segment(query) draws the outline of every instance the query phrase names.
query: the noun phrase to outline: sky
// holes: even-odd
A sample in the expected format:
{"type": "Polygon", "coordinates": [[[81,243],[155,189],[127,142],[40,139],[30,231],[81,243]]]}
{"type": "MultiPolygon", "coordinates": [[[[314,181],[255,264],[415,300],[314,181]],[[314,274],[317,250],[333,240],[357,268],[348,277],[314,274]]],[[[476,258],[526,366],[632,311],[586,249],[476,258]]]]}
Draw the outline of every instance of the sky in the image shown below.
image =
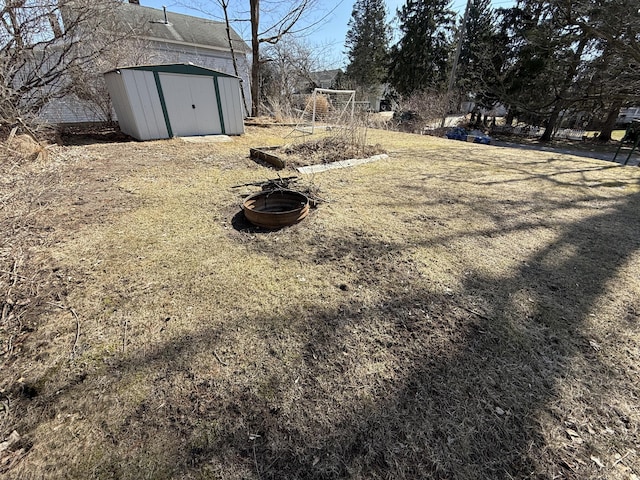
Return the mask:
{"type": "MultiPolygon", "coordinates": [[[[303,43],[322,53],[318,61],[323,69],[342,68],[346,65],[345,49],[344,44],[354,0],[319,0],[316,7],[306,15],[300,24],[302,28],[298,35],[303,43]]],[[[201,17],[223,20],[222,11],[216,0],[140,0],[140,5],[161,9],[164,4],[167,10],[201,17]]],[[[273,25],[273,19],[282,17],[282,10],[297,0],[261,0],[261,26],[273,25]]],[[[230,18],[240,20],[248,18],[248,0],[229,0],[230,18]]],[[[394,20],[398,9],[404,4],[406,0],[389,0],[385,2],[387,10],[387,18],[393,29],[397,31],[397,24],[394,20]]],[[[233,27],[249,44],[250,40],[250,28],[248,20],[233,22],[233,27]]],[[[464,12],[466,0],[452,0],[451,7],[461,17],[464,12]]],[[[492,0],[492,7],[497,8],[511,6],[515,0],[492,0]]]]}

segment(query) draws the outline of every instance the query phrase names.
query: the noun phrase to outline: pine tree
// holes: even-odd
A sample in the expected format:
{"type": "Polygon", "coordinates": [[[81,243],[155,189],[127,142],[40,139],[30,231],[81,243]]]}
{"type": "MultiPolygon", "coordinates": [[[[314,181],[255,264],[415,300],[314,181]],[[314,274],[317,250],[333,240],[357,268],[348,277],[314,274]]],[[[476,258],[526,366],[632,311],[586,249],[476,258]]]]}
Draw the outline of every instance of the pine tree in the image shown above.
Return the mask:
{"type": "Polygon", "coordinates": [[[454,13],[449,9],[447,0],[407,0],[406,4],[398,11],[400,26],[403,35],[399,42],[393,49],[391,54],[392,66],[390,73],[390,81],[400,94],[406,95],[419,91],[442,87],[446,81],[448,70],[448,60],[450,49],[452,45],[450,35],[454,20],[454,13]]]}
{"type": "Polygon", "coordinates": [[[492,100],[491,95],[487,95],[486,87],[492,83],[492,77],[494,73],[494,56],[499,47],[496,42],[495,16],[490,6],[490,0],[470,0],[469,9],[458,65],[456,80],[456,86],[462,95],[473,99],[476,104],[485,107],[491,107],[492,100]]]}
{"type": "Polygon", "coordinates": [[[545,124],[545,130],[541,140],[550,140],[554,129],[561,119],[561,114],[571,109],[584,94],[579,87],[581,69],[594,42],[580,27],[568,26],[561,14],[563,5],[552,2],[541,2],[534,0],[520,0],[507,17],[512,31],[511,43],[514,60],[505,76],[505,103],[516,108],[530,117],[529,121],[545,124]]]}
{"type": "MultiPolygon", "coordinates": [[[[603,122],[602,139],[608,139],[620,106],[640,99],[640,71],[637,67],[640,56],[640,47],[636,36],[640,28],[640,12],[637,7],[637,0],[577,0],[570,2],[563,0],[518,0],[514,7],[497,10],[498,19],[488,42],[491,61],[487,64],[480,62],[481,68],[477,67],[473,50],[480,52],[483,41],[482,28],[467,32],[469,40],[481,44],[461,54],[458,86],[465,86],[470,92],[481,86],[474,94],[478,104],[487,107],[498,102],[509,108],[507,124],[515,114],[519,120],[546,127],[542,140],[552,138],[553,130],[567,120],[578,122],[600,117],[603,122]]],[[[472,4],[482,5],[485,0],[471,0],[472,4]]]]}
{"type": "Polygon", "coordinates": [[[368,90],[382,84],[386,78],[388,66],[389,41],[390,33],[386,18],[384,0],[357,0],[354,5],[346,37],[345,44],[349,61],[346,71],[347,80],[358,86],[368,90]]]}

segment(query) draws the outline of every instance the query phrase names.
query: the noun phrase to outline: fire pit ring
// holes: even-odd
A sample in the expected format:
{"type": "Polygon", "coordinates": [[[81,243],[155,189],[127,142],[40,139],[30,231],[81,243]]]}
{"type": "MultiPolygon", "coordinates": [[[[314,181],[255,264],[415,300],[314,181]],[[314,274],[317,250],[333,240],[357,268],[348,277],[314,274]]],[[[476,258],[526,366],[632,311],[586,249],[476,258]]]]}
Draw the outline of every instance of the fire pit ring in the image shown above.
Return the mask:
{"type": "Polygon", "coordinates": [[[257,226],[269,229],[275,229],[291,225],[297,223],[307,216],[309,209],[309,200],[304,194],[291,190],[282,189],[282,190],[263,191],[252,195],[246,198],[242,205],[243,212],[248,221],[257,226]]]}

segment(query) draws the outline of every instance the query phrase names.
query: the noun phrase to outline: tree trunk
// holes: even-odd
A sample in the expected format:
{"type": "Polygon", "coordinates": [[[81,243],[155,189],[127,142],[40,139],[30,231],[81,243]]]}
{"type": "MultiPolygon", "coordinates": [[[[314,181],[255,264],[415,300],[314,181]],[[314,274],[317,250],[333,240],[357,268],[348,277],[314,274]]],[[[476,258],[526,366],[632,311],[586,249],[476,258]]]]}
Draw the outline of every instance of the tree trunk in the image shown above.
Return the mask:
{"type": "Polygon", "coordinates": [[[551,114],[548,120],[546,128],[544,133],[540,139],[542,141],[550,141],[552,137],[554,129],[559,118],[560,113],[565,107],[565,97],[571,86],[577,72],[578,67],[580,63],[580,59],[588,40],[587,38],[582,38],[579,43],[566,73],[566,81],[557,97],[551,114]]]}
{"type": "MultiPolygon", "coordinates": [[[[228,14],[228,1],[221,0],[220,3],[223,9],[225,20],[227,38],[231,54],[234,71],[235,75],[240,78],[236,57],[234,48],[231,36],[230,24],[228,14]]],[[[240,91],[241,91],[242,103],[244,107],[246,113],[248,116],[248,109],[246,101],[244,86],[242,84],[240,91]]]]}
{"type": "Polygon", "coordinates": [[[605,142],[609,142],[611,139],[611,135],[620,111],[622,104],[622,100],[614,100],[609,111],[606,119],[604,123],[598,136],[598,141],[605,142]]]}
{"type": "Polygon", "coordinates": [[[507,127],[511,127],[513,123],[514,117],[514,113],[512,109],[510,108],[508,109],[505,120],[505,124],[507,127]]]}
{"type": "Polygon", "coordinates": [[[259,45],[258,33],[259,23],[259,0],[250,0],[251,36],[252,34],[252,59],[251,82],[251,88],[252,104],[251,115],[255,117],[259,115],[259,94],[260,90],[259,86],[260,70],[259,45]]]}
{"type": "Polygon", "coordinates": [[[551,141],[554,129],[559,118],[560,110],[561,112],[561,107],[560,103],[556,103],[552,112],[548,118],[544,133],[539,140],[544,141],[551,141]]]}

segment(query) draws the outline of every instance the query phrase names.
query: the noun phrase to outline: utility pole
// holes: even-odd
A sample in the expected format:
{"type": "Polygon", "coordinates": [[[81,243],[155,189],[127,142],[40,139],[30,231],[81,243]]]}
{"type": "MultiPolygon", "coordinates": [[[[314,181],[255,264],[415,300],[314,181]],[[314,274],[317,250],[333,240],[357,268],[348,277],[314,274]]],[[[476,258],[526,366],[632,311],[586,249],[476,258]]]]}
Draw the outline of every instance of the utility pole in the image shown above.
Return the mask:
{"type": "MultiPolygon", "coordinates": [[[[457,46],[451,71],[446,96],[446,105],[448,106],[451,96],[452,89],[455,82],[456,72],[462,45],[464,38],[466,26],[470,8],[471,0],[467,0],[467,2],[463,18],[459,34],[457,46]]],[[[445,109],[441,123],[441,129],[445,126],[447,111],[445,109]]]]}

